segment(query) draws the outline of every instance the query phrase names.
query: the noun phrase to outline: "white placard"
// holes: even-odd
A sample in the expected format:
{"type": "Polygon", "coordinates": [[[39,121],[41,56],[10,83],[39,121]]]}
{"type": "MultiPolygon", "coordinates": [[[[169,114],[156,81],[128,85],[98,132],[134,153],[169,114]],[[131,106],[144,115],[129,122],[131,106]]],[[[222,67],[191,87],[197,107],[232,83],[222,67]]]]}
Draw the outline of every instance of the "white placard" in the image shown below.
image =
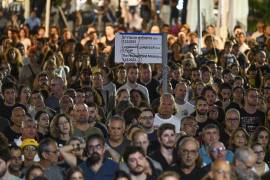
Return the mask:
{"type": "Polygon", "coordinates": [[[162,34],[139,33],[138,33],[118,33],[116,34],[115,43],[115,63],[162,63],[162,34]]]}

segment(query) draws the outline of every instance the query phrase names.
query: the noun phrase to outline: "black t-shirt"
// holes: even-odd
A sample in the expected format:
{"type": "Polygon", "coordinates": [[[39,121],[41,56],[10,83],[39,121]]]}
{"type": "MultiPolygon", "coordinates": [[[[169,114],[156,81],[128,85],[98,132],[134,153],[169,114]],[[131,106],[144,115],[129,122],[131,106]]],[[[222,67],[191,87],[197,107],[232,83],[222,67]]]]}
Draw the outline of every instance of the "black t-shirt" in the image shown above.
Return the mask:
{"type": "Polygon", "coordinates": [[[3,133],[7,139],[8,139],[9,143],[13,143],[15,139],[17,139],[22,135],[19,133],[17,133],[12,130],[11,127],[7,127],[3,132],[3,133]]]}
{"type": "Polygon", "coordinates": [[[180,175],[181,179],[182,180],[199,180],[203,178],[207,173],[207,171],[206,170],[196,166],[192,171],[190,174],[185,174],[181,169],[180,165],[177,164],[176,166],[172,167],[172,169],[170,170],[174,171],[180,175]]]}
{"type": "Polygon", "coordinates": [[[160,96],[157,92],[157,88],[160,84],[159,81],[155,80],[157,79],[153,79],[147,84],[142,83],[139,79],[138,82],[138,83],[144,86],[148,89],[149,95],[150,103],[152,103],[152,101],[160,96]]]}
{"type": "Polygon", "coordinates": [[[11,116],[13,108],[18,107],[22,107],[25,111],[26,113],[27,111],[27,109],[24,105],[17,103],[13,106],[8,106],[3,103],[5,102],[1,102],[0,105],[0,116],[5,118],[9,120],[9,121],[11,120],[11,116]]]}
{"type": "Polygon", "coordinates": [[[173,162],[177,159],[175,158],[173,158],[173,160],[172,164],[168,164],[168,163],[165,158],[160,151],[160,149],[158,149],[158,150],[151,154],[150,157],[156,161],[159,162],[162,167],[163,170],[165,171],[171,169],[175,164],[175,162],[173,162]]]}
{"type": "Polygon", "coordinates": [[[240,110],[240,126],[244,128],[250,135],[254,132],[256,128],[264,123],[265,117],[265,113],[261,111],[257,110],[254,114],[250,114],[247,112],[242,108],[240,110]]]}

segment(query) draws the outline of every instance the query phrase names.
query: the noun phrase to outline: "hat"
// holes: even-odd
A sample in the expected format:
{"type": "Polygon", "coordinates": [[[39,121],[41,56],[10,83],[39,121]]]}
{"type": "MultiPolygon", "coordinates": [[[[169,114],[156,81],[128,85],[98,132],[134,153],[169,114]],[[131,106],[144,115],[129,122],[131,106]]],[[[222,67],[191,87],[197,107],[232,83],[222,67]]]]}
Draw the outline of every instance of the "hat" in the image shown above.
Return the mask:
{"type": "Polygon", "coordinates": [[[26,140],[25,138],[20,146],[21,150],[22,149],[27,146],[33,146],[37,148],[38,148],[39,145],[37,141],[34,139],[27,138],[26,140]]]}

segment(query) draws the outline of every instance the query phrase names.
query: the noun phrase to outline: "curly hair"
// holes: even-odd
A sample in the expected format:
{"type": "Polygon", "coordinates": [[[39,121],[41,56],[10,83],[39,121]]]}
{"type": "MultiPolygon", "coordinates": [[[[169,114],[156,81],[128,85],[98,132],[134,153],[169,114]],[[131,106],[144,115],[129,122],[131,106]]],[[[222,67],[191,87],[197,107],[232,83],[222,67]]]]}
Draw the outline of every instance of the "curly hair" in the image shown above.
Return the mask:
{"type": "Polygon", "coordinates": [[[58,114],[52,119],[50,126],[50,133],[52,137],[56,139],[57,138],[59,138],[60,130],[59,132],[59,127],[58,122],[59,124],[59,120],[61,117],[65,117],[67,119],[70,126],[70,135],[74,134],[73,133],[73,128],[71,120],[66,114],[62,113],[58,114]]]}

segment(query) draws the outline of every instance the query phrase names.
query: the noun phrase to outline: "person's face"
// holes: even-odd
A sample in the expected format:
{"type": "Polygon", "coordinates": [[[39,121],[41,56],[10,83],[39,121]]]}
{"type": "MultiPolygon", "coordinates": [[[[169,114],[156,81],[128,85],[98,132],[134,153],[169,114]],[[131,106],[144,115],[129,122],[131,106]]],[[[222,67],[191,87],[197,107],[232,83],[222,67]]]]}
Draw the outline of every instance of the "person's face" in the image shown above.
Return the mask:
{"type": "Polygon", "coordinates": [[[180,84],[176,86],[175,93],[175,98],[179,98],[183,100],[184,100],[184,99],[186,95],[187,90],[187,86],[184,84],[180,84]]]}
{"type": "Polygon", "coordinates": [[[192,71],[191,76],[191,80],[194,82],[200,81],[201,79],[201,72],[199,71],[192,71]]]}
{"type": "Polygon", "coordinates": [[[197,96],[201,96],[203,88],[204,88],[204,85],[200,83],[201,84],[197,84],[196,87],[195,91],[196,91],[197,96]]]}
{"type": "Polygon", "coordinates": [[[125,100],[129,100],[129,95],[128,91],[123,91],[119,94],[118,98],[118,102],[124,101],[125,100]]]}
{"type": "Polygon", "coordinates": [[[30,88],[26,87],[25,86],[22,90],[20,97],[21,100],[25,100],[27,102],[29,99],[31,95],[31,91],[30,88]]]}
{"type": "Polygon", "coordinates": [[[75,116],[77,120],[78,121],[82,123],[87,123],[89,118],[89,112],[88,107],[84,104],[77,104],[79,105],[75,105],[75,116]]]}
{"type": "Polygon", "coordinates": [[[262,164],[260,163],[264,162],[265,154],[265,150],[264,152],[263,146],[259,145],[257,145],[253,147],[253,150],[256,155],[257,155],[257,158],[256,163],[258,164],[262,164]]]}
{"type": "Polygon", "coordinates": [[[80,104],[85,102],[85,93],[83,92],[77,92],[77,94],[75,100],[76,104],[80,104]]]}
{"type": "Polygon", "coordinates": [[[217,129],[215,128],[211,128],[206,130],[205,131],[203,134],[203,140],[204,144],[209,145],[210,145],[218,141],[219,139],[219,133],[217,129]]]}
{"type": "Polygon", "coordinates": [[[226,161],[223,162],[218,164],[215,164],[217,165],[213,167],[212,172],[213,180],[230,180],[230,176],[231,172],[230,164],[226,163],[226,161]]]}
{"type": "Polygon", "coordinates": [[[261,131],[258,135],[258,143],[264,146],[264,147],[268,147],[267,146],[269,142],[269,134],[265,131],[261,131]]]}
{"type": "Polygon", "coordinates": [[[51,143],[50,145],[49,143],[47,154],[47,160],[51,162],[49,163],[56,164],[58,162],[59,152],[58,147],[57,149],[57,144],[55,143],[51,143]]]}
{"type": "Polygon", "coordinates": [[[89,122],[93,122],[96,121],[97,116],[98,112],[98,111],[96,107],[90,107],[88,108],[89,110],[89,122]]]}
{"type": "Polygon", "coordinates": [[[235,65],[231,67],[231,70],[233,74],[233,75],[237,76],[235,75],[239,75],[240,67],[237,65],[235,65]]]}
{"type": "Polygon", "coordinates": [[[202,73],[202,80],[204,83],[208,83],[209,82],[211,77],[211,73],[208,71],[206,71],[202,73]]]}
{"type": "Polygon", "coordinates": [[[173,149],[176,142],[175,143],[176,139],[176,136],[174,131],[169,129],[167,130],[165,130],[162,134],[160,138],[159,136],[159,141],[161,145],[162,146],[166,148],[167,149],[173,149]]]}
{"type": "Polygon", "coordinates": [[[233,132],[239,127],[240,123],[240,119],[237,113],[232,111],[230,112],[228,112],[226,117],[225,118],[225,128],[231,132],[233,132]]]}
{"type": "Polygon", "coordinates": [[[210,153],[211,153],[211,157],[215,160],[222,160],[226,161],[226,156],[227,152],[225,146],[221,143],[215,143],[212,147],[210,153]]]}
{"type": "Polygon", "coordinates": [[[61,98],[60,103],[60,108],[64,113],[68,113],[70,109],[72,109],[74,105],[72,98],[66,95],[65,95],[61,98]]]}
{"type": "Polygon", "coordinates": [[[147,153],[148,145],[149,147],[149,142],[147,134],[142,133],[138,133],[140,134],[137,134],[134,138],[133,142],[132,142],[134,146],[142,147],[142,149],[143,149],[145,153],[147,153]]]}
{"type": "Polygon", "coordinates": [[[27,180],[32,180],[36,177],[38,176],[42,176],[43,175],[43,171],[41,169],[37,168],[36,168],[32,170],[29,175],[29,179],[27,180]]]}
{"type": "Polygon", "coordinates": [[[16,97],[16,93],[15,89],[6,89],[3,94],[4,96],[5,103],[9,105],[14,105],[16,97]]]}
{"type": "Polygon", "coordinates": [[[233,98],[236,100],[242,100],[243,98],[243,93],[242,89],[238,88],[234,90],[236,91],[233,92],[233,98]]]}
{"type": "Polygon", "coordinates": [[[245,133],[243,131],[239,131],[237,132],[236,132],[234,137],[233,139],[233,143],[237,148],[245,146],[247,143],[247,141],[245,133]]]}
{"type": "Polygon", "coordinates": [[[266,54],[261,52],[262,53],[257,53],[255,57],[257,62],[257,63],[261,65],[265,63],[266,59],[266,54]]]}
{"type": "Polygon", "coordinates": [[[231,97],[231,93],[232,94],[230,89],[222,89],[221,91],[221,95],[223,99],[223,101],[229,101],[231,97]]]}
{"type": "Polygon", "coordinates": [[[36,94],[32,94],[31,99],[33,106],[37,107],[40,108],[38,107],[43,107],[44,105],[44,101],[43,96],[39,93],[34,93],[36,94]]]}
{"type": "Polygon", "coordinates": [[[10,154],[11,152],[11,158],[9,168],[13,170],[11,171],[13,171],[17,172],[21,170],[23,161],[22,160],[22,153],[20,149],[11,149],[10,154]]]}
{"type": "Polygon", "coordinates": [[[101,74],[96,74],[98,75],[94,75],[92,78],[92,84],[94,88],[101,88],[103,85],[103,78],[101,74]]]}
{"type": "Polygon", "coordinates": [[[139,106],[142,101],[142,98],[139,92],[135,91],[131,92],[133,93],[130,93],[131,102],[136,106],[139,106]]]}
{"type": "Polygon", "coordinates": [[[114,141],[118,141],[121,140],[124,136],[124,132],[125,130],[123,121],[117,120],[112,120],[108,127],[108,131],[109,133],[110,139],[114,141]]]}
{"type": "Polygon", "coordinates": [[[237,160],[239,162],[236,162],[236,166],[242,168],[244,170],[251,170],[254,166],[256,162],[257,158],[257,156],[254,152],[254,154],[251,154],[250,157],[249,155],[245,161],[241,161],[237,160]]]}
{"type": "Polygon", "coordinates": [[[21,127],[22,123],[22,122],[25,118],[26,113],[25,113],[24,109],[20,108],[15,108],[12,112],[12,114],[11,119],[14,124],[19,127],[21,127]]]}
{"type": "Polygon", "coordinates": [[[172,98],[170,97],[162,97],[160,101],[159,110],[159,114],[166,115],[172,115],[173,111],[173,107],[174,103],[172,98]]]}
{"type": "Polygon", "coordinates": [[[219,113],[218,107],[214,105],[214,106],[211,107],[208,111],[208,115],[209,119],[216,120],[218,119],[219,113]]]}
{"type": "Polygon", "coordinates": [[[136,68],[133,68],[129,69],[127,76],[129,82],[131,83],[135,83],[137,81],[138,77],[138,69],[136,68]]]}
{"type": "Polygon", "coordinates": [[[84,178],[82,173],[78,171],[74,172],[71,176],[69,180],[84,180],[84,178]]]}
{"type": "Polygon", "coordinates": [[[106,34],[106,35],[110,35],[114,34],[114,30],[113,27],[109,26],[106,26],[105,30],[106,34]]]}
{"type": "Polygon", "coordinates": [[[144,128],[149,129],[151,129],[153,127],[154,119],[153,113],[150,111],[143,111],[140,115],[138,120],[140,125],[144,128]]]}
{"type": "Polygon", "coordinates": [[[216,101],[216,94],[211,90],[209,90],[205,92],[205,97],[207,101],[208,105],[210,105],[210,106],[214,104],[216,101]]]}
{"type": "Polygon", "coordinates": [[[208,105],[206,101],[202,100],[198,100],[197,104],[196,105],[196,112],[200,115],[206,115],[208,111],[208,105]]]}
{"type": "Polygon", "coordinates": [[[198,128],[198,122],[194,119],[191,119],[187,120],[181,124],[181,131],[184,131],[187,135],[191,136],[195,136],[196,132],[198,128]]]}
{"type": "Polygon", "coordinates": [[[246,103],[250,106],[256,107],[258,104],[259,100],[258,96],[258,92],[256,91],[250,91],[245,98],[246,103]]]}
{"type": "Polygon", "coordinates": [[[60,134],[69,134],[71,130],[70,124],[67,118],[63,116],[61,116],[58,121],[58,126],[60,134]]]}
{"type": "Polygon", "coordinates": [[[120,69],[117,74],[117,78],[123,80],[121,79],[126,79],[127,74],[126,69],[120,69]]]}
{"type": "Polygon", "coordinates": [[[29,145],[27,146],[25,146],[23,150],[24,159],[28,161],[34,161],[35,156],[37,153],[37,148],[33,146],[29,145]]]}
{"type": "Polygon", "coordinates": [[[25,138],[30,138],[35,139],[35,138],[37,135],[37,123],[36,125],[35,121],[31,121],[27,120],[26,122],[25,120],[24,126],[22,128],[22,136],[25,138]]]}
{"type": "Polygon", "coordinates": [[[181,77],[181,73],[180,69],[175,69],[177,70],[173,70],[171,73],[172,79],[173,79],[178,81],[181,77]]]}
{"type": "Polygon", "coordinates": [[[234,80],[233,79],[232,73],[226,73],[226,75],[225,73],[223,77],[224,83],[230,83],[234,80]]]}
{"type": "Polygon", "coordinates": [[[52,79],[50,83],[50,89],[52,93],[58,93],[63,91],[63,86],[61,84],[60,80],[56,79],[52,79]]]}
{"type": "Polygon", "coordinates": [[[191,167],[195,165],[199,155],[198,152],[198,148],[195,142],[189,141],[187,142],[183,145],[183,146],[179,148],[178,155],[179,156],[184,167],[191,167]]]}
{"type": "Polygon", "coordinates": [[[97,139],[93,139],[88,142],[87,147],[88,154],[87,154],[91,164],[95,164],[101,160],[102,160],[103,156],[105,152],[104,146],[102,142],[100,141],[102,140],[97,139]]]}
{"type": "Polygon", "coordinates": [[[139,175],[143,173],[145,169],[146,163],[146,159],[143,154],[139,153],[141,152],[135,152],[137,153],[130,154],[127,161],[127,164],[129,168],[131,173],[137,175],[139,175]]]}
{"type": "Polygon", "coordinates": [[[142,68],[140,72],[140,76],[143,81],[145,82],[149,82],[150,81],[152,77],[152,73],[150,68],[145,68],[147,69],[143,68],[142,68]]]}

